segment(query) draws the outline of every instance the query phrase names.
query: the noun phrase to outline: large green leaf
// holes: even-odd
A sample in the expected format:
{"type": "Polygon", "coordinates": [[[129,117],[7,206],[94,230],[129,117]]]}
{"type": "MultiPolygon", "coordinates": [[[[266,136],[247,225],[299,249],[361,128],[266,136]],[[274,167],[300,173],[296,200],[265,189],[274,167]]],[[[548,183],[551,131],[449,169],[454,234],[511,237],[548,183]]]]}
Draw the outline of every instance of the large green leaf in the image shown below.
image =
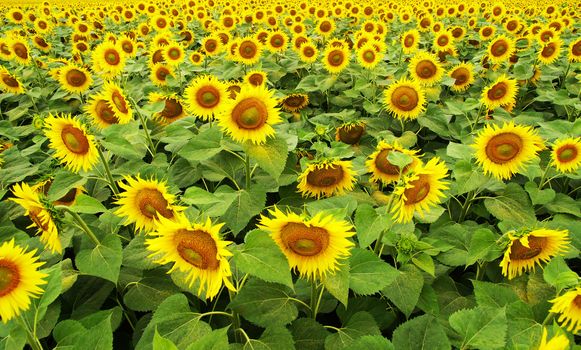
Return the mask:
{"type": "Polygon", "coordinates": [[[391,280],[392,282],[384,288],[382,289],[382,293],[386,296],[408,317],[414,309],[419,299],[424,282],[423,274],[413,265],[404,265],[397,273],[396,278],[391,280]]]}
{"type": "Polygon", "coordinates": [[[383,261],[369,250],[354,248],[350,259],[350,275],[349,273],[350,288],[356,293],[366,295],[375,293],[387,286],[398,278],[399,273],[395,268],[383,261]]]}
{"type": "Polygon", "coordinates": [[[506,344],[507,328],[507,321],[505,308],[478,307],[473,309],[467,309],[458,311],[450,316],[449,321],[450,325],[459,335],[457,346],[463,349],[474,348],[485,350],[492,349],[504,348],[506,344]]]}
{"type": "Polygon", "coordinates": [[[258,188],[251,188],[250,191],[246,190],[240,190],[236,192],[236,196],[230,206],[222,216],[222,218],[230,228],[234,235],[236,235],[245,228],[251,219],[263,210],[266,200],[266,193],[262,190],[258,188]]]}
{"type": "Polygon", "coordinates": [[[243,146],[245,152],[251,159],[257,162],[259,166],[263,169],[277,181],[283,171],[285,166],[288,154],[288,147],[286,141],[282,138],[276,136],[268,138],[266,142],[262,144],[255,144],[247,141],[243,146]]]}
{"type": "Polygon", "coordinates": [[[220,152],[223,149],[221,144],[222,134],[216,126],[212,128],[209,128],[202,131],[197,135],[193,136],[178,152],[178,154],[190,162],[194,164],[200,161],[209,159],[220,152]]]}
{"type": "Polygon", "coordinates": [[[292,322],[292,323],[289,327],[293,336],[295,347],[302,350],[318,350],[324,348],[325,339],[330,333],[319,323],[317,321],[310,318],[299,318],[292,322]]]}
{"type": "Polygon", "coordinates": [[[380,335],[380,331],[373,317],[367,312],[362,311],[355,314],[340,328],[336,330],[336,333],[328,336],[325,341],[325,350],[334,350],[349,349],[352,344],[359,338],[368,335],[380,335]]]}
{"type": "Polygon", "coordinates": [[[430,315],[422,315],[401,324],[393,333],[393,344],[396,350],[419,350],[423,349],[438,350],[442,350],[451,349],[451,345],[443,327],[436,318],[430,315]]]}
{"type": "Polygon", "coordinates": [[[118,279],[122,260],[122,247],[121,242],[118,236],[112,234],[101,240],[101,244],[91,249],[85,249],[78,252],[75,259],[75,262],[80,272],[90,275],[100,277],[108,280],[116,284],[118,279]]]}

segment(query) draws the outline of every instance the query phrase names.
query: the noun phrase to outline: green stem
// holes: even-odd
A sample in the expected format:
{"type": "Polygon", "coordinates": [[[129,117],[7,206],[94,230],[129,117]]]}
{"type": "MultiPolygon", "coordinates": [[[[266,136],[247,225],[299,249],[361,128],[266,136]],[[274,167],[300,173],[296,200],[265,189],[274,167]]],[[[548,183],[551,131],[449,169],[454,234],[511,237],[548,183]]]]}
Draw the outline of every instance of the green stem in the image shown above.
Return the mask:
{"type": "Polygon", "coordinates": [[[250,189],[251,181],[250,159],[248,155],[245,156],[245,157],[245,167],[246,185],[245,187],[247,191],[248,190],[250,189]]]}
{"type": "Polygon", "coordinates": [[[485,269],[484,268],[486,263],[477,263],[477,270],[475,279],[478,281],[482,280],[483,275],[484,277],[484,273],[485,269]]]}
{"type": "Polygon", "coordinates": [[[139,110],[139,106],[137,104],[133,99],[134,98],[130,98],[131,101],[143,127],[147,142],[151,153],[154,158],[156,154],[156,152],[155,147],[150,135],[149,131],[147,127],[145,118],[139,110]]]}
{"type": "Polygon", "coordinates": [[[469,209],[471,204],[474,199],[475,195],[474,195],[473,191],[470,191],[467,196],[466,200],[462,206],[460,216],[458,220],[458,223],[462,223],[464,220],[468,210],[469,209]]]}
{"type": "MultiPolygon", "coordinates": [[[[373,251],[376,255],[380,256],[383,246],[382,240],[385,233],[387,231],[390,229],[393,223],[393,219],[392,218],[389,225],[385,229],[381,231],[378,238],[375,242],[373,251]]],[[[388,215],[390,214],[391,210],[395,197],[396,196],[392,193],[386,209],[388,215]]],[[[400,173],[400,178],[401,176],[401,171],[400,173]]]]}
{"type": "Polygon", "coordinates": [[[211,312],[207,312],[200,314],[199,318],[200,317],[201,317],[213,315],[221,315],[226,316],[231,318],[234,316],[231,314],[226,312],[218,311],[209,311],[211,312]]]}
{"type": "Polygon", "coordinates": [[[96,147],[100,158],[104,167],[106,174],[108,182],[109,180],[110,186],[115,195],[119,195],[119,190],[117,186],[117,185],[113,179],[108,163],[102,151],[99,146],[97,147],[96,147]]]}
{"type": "Polygon", "coordinates": [[[550,312],[543,321],[542,324],[542,326],[544,326],[548,324],[553,319],[555,315],[555,313],[550,312]]]}
{"type": "Polygon", "coordinates": [[[311,284],[311,297],[310,302],[311,316],[313,319],[317,319],[316,318],[322,297],[324,291],[324,287],[321,283],[320,290],[316,280],[313,280],[311,284]]]}
{"type": "Polygon", "coordinates": [[[27,341],[33,350],[44,350],[42,344],[41,344],[39,339],[33,334],[27,325],[22,315],[17,318],[17,319],[21,326],[25,329],[27,337],[27,341]]]}
{"type": "MultiPolygon", "coordinates": [[[[240,319],[238,314],[236,311],[232,310],[232,315],[231,313],[232,321],[232,326],[234,330],[234,335],[236,344],[241,342],[241,340],[239,335],[239,331],[243,331],[240,327],[240,319]]],[[[229,290],[228,292],[229,294],[230,300],[231,302],[234,298],[234,292],[233,292],[229,290]]]]}
{"type": "Polygon", "coordinates": [[[100,241],[98,239],[92,231],[88,226],[85,221],[81,218],[79,214],[71,210],[66,206],[58,206],[57,208],[63,210],[67,212],[72,216],[82,229],[87,235],[94,243],[96,245],[101,245],[100,241]]]}
{"type": "Polygon", "coordinates": [[[550,168],[550,166],[551,165],[547,164],[539,182],[539,191],[540,189],[541,191],[545,184],[545,180],[550,168]]]}
{"type": "Polygon", "coordinates": [[[566,79],[570,69],[571,63],[572,62],[569,62],[566,69],[565,73],[562,80],[561,81],[559,85],[559,89],[561,89],[566,79]]]}

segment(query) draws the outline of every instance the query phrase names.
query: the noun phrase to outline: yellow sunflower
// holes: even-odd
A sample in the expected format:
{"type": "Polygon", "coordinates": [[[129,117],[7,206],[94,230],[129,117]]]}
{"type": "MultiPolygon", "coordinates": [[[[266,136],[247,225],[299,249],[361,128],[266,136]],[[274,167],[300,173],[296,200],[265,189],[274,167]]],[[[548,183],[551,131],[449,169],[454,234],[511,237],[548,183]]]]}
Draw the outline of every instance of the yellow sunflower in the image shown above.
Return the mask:
{"type": "Polygon", "coordinates": [[[24,87],[17,77],[11,74],[7,69],[0,65],[0,89],[15,94],[23,94],[25,91],[24,87]]]}
{"type": "Polygon", "coordinates": [[[350,256],[350,249],[355,245],[348,238],[355,234],[352,225],[343,220],[337,220],[332,216],[320,212],[315,216],[308,219],[291,212],[285,214],[275,207],[274,210],[268,210],[272,218],[261,216],[259,228],[269,233],[272,238],[286,256],[291,268],[297,270],[301,276],[312,280],[321,279],[339,269],[342,260],[350,256]]]}
{"type": "Polygon", "coordinates": [[[56,224],[52,217],[51,213],[43,203],[39,194],[26,183],[14,184],[12,191],[15,197],[10,199],[24,208],[26,212],[25,213],[30,219],[34,223],[28,227],[37,227],[37,232],[40,236],[40,240],[51,252],[60,254],[62,252],[62,248],[56,224]]]}
{"type": "Polygon", "coordinates": [[[76,119],[68,115],[64,114],[57,118],[51,114],[44,121],[45,134],[50,142],[49,147],[55,150],[55,157],[59,159],[61,163],[65,163],[66,167],[75,172],[82,170],[87,171],[91,169],[98,160],[98,154],[93,135],[87,134],[86,128],[76,119]]]}
{"type": "Polygon", "coordinates": [[[108,41],[104,41],[95,48],[92,55],[92,63],[95,70],[101,72],[105,78],[113,78],[123,71],[126,63],[126,56],[123,50],[118,45],[108,41]]]}
{"type": "Polygon", "coordinates": [[[455,48],[452,33],[446,30],[442,30],[435,35],[433,42],[433,46],[434,51],[439,52],[455,51],[455,48]]]}
{"type": "Polygon", "coordinates": [[[252,65],[258,62],[262,53],[263,45],[257,40],[251,37],[241,38],[238,44],[236,50],[236,59],[240,62],[246,65],[252,65]]]}
{"type": "Polygon", "coordinates": [[[401,44],[403,51],[404,54],[409,54],[413,53],[418,49],[419,43],[419,33],[417,29],[411,29],[402,34],[401,40],[401,44]]]}
{"type": "Polygon", "coordinates": [[[574,289],[568,291],[562,295],[552,300],[553,305],[549,311],[553,313],[560,314],[558,322],[569,331],[578,334],[581,329],[581,306],[579,302],[581,299],[581,286],[579,286],[574,289]]]}
{"type": "Polygon", "coordinates": [[[191,287],[195,281],[199,280],[198,297],[205,291],[205,298],[211,300],[217,295],[223,284],[230,290],[236,290],[230,280],[232,275],[228,258],[233,255],[226,248],[231,242],[222,240],[219,233],[223,224],[213,224],[209,218],[203,223],[191,223],[183,214],[179,214],[172,220],[163,217],[159,217],[155,232],[149,234],[155,238],[147,238],[146,243],[147,249],[153,252],[149,257],[158,257],[156,263],[163,264],[174,263],[168,273],[178,270],[187,274],[186,281],[191,287]]]}
{"type": "Polygon", "coordinates": [[[501,35],[491,41],[487,48],[488,58],[492,63],[497,64],[508,61],[510,57],[514,54],[515,50],[515,44],[513,40],[504,35],[501,35]]]}
{"type": "Polygon", "coordinates": [[[2,243],[0,247],[0,316],[4,324],[29,309],[32,298],[38,298],[43,292],[41,286],[47,283],[46,279],[48,275],[37,270],[44,265],[44,262],[38,262],[39,257],[35,256],[36,250],[26,252],[12,240],[2,243]]]}
{"type": "Polygon", "coordinates": [[[516,173],[523,169],[527,162],[536,157],[538,152],[544,148],[543,141],[531,127],[519,125],[511,123],[504,123],[502,127],[495,125],[487,125],[476,137],[472,146],[475,150],[477,163],[482,166],[485,174],[491,174],[496,178],[500,180],[510,179],[516,173]]]}
{"type": "Polygon", "coordinates": [[[577,137],[578,138],[567,138],[556,141],[552,148],[551,157],[552,163],[559,171],[564,173],[569,172],[575,172],[581,164],[581,138],[577,137]]]}
{"type": "Polygon", "coordinates": [[[97,126],[98,128],[103,129],[113,124],[119,124],[119,120],[114,111],[109,105],[106,98],[100,94],[96,94],[98,95],[93,95],[86,105],[84,107],[85,112],[91,116],[93,121],[93,124],[97,126]]]}
{"type": "Polygon", "coordinates": [[[18,38],[12,38],[8,40],[8,47],[13,54],[11,57],[13,59],[17,62],[23,65],[29,64],[31,61],[30,48],[26,41],[22,40],[18,38]]]}
{"type": "Polygon", "coordinates": [[[464,91],[470,87],[475,81],[474,76],[474,66],[470,63],[460,63],[454,67],[450,70],[449,75],[451,78],[455,79],[454,83],[451,87],[451,90],[458,92],[464,91]]]}
{"type": "Polygon", "coordinates": [[[494,26],[486,25],[488,26],[484,26],[479,30],[479,34],[482,41],[486,41],[490,39],[496,33],[496,29],[494,26]]]}
{"type": "Polygon", "coordinates": [[[383,52],[377,52],[374,45],[370,42],[365,44],[360,48],[356,52],[357,61],[363,68],[368,69],[372,69],[376,67],[379,62],[381,62],[383,58],[383,52]]]}
{"type": "Polygon", "coordinates": [[[173,76],[174,72],[174,68],[172,66],[162,62],[158,62],[150,65],[151,67],[150,79],[152,83],[159,87],[166,86],[168,84],[167,80],[168,76],[173,76]]]}
{"type": "Polygon", "coordinates": [[[203,120],[209,120],[224,108],[227,94],[227,88],[226,84],[222,82],[212,75],[203,75],[198,77],[193,81],[191,82],[184,92],[184,97],[189,111],[203,120]]]}
{"type": "Polygon", "coordinates": [[[251,70],[244,76],[243,81],[251,85],[256,86],[266,85],[267,79],[267,73],[261,70],[251,70]]]}
{"type": "Polygon", "coordinates": [[[323,161],[314,162],[308,165],[306,169],[300,174],[297,180],[299,182],[297,187],[303,196],[310,197],[328,197],[350,191],[354,188],[355,180],[355,173],[352,168],[352,164],[350,161],[332,160],[321,160],[323,161]]]}
{"type": "Polygon", "coordinates": [[[195,66],[199,66],[203,64],[205,57],[203,53],[196,51],[195,51],[191,53],[189,57],[190,62],[195,66]]]}
{"type": "Polygon", "coordinates": [[[537,350],[569,350],[569,341],[566,335],[561,332],[554,336],[547,342],[547,338],[548,334],[546,327],[543,327],[542,335],[541,340],[539,346],[537,350]]]}
{"type": "Polygon", "coordinates": [[[80,67],[74,64],[68,64],[59,70],[59,82],[63,88],[67,91],[71,93],[82,93],[86,91],[90,86],[94,82],[89,71],[82,67],[80,67]]]}
{"type": "Polygon", "coordinates": [[[552,64],[558,59],[560,55],[561,49],[563,43],[561,39],[555,38],[545,43],[544,43],[542,48],[539,52],[537,57],[540,62],[546,65],[552,64]]]}
{"type": "Polygon", "coordinates": [[[114,111],[115,115],[118,119],[120,124],[125,124],[131,121],[133,116],[131,107],[124,94],[122,89],[114,82],[108,81],[103,86],[103,90],[101,94],[102,97],[105,98],[110,108],[114,111]]]}
{"type": "Polygon", "coordinates": [[[119,41],[119,46],[127,57],[134,57],[137,53],[137,42],[132,38],[127,35],[124,35],[119,41]]]}
{"type": "Polygon", "coordinates": [[[166,95],[153,92],[149,94],[149,101],[153,103],[163,101],[165,104],[164,109],[160,112],[154,114],[153,118],[159,121],[162,125],[167,125],[177,120],[184,118],[187,114],[182,101],[180,98],[173,94],[166,95]]]}
{"type": "Polygon", "coordinates": [[[297,93],[299,94],[291,94],[284,98],[281,102],[282,108],[286,111],[293,113],[293,112],[297,112],[305,108],[309,103],[309,98],[307,94],[303,94],[297,93]]]}
{"type": "Polygon", "coordinates": [[[298,50],[299,50],[299,55],[302,62],[307,63],[312,63],[316,62],[317,58],[318,58],[319,52],[317,48],[313,43],[309,42],[302,44],[298,50]]]}
{"type": "Polygon", "coordinates": [[[163,53],[164,59],[168,65],[175,66],[179,65],[183,61],[185,57],[185,53],[183,48],[178,42],[171,41],[169,44],[163,47],[163,53]]]}
{"type": "Polygon", "coordinates": [[[287,48],[289,41],[288,37],[282,30],[278,30],[273,32],[268,36],[267,45],[268,50],[272,52],[284,52],[287,48]]]}
{"type": "Polygon", "coordinates": [[[558,255],[567,250],[569,242],[569,232],[566,230],[554,230],[542,228],[516,235],[513,231],[508,234],[510,241],[507,247],[500,265],[502,269],[502,274],[508,278],[509,280],[521,275],[523,272],[534,271],[537,264],[540,266],[542,262],[547,262],[553,257],[558,255]]]}
{"type": "Polygon", "coordinates": [[[344,70],[349,64],[350,58],[350,53],[348,47],[339,47],[328,45],[323,55],[323,63],[324,67],[329,73],[333,74],[337,74],[344,70]]]}
{"type": "Polygon", "coordinates": [[[506,75],[502,75],[494,82],[483,90],[481,97],[481,102],[486,106],[489,111],[499,107],[505,107],[513,105],[516,101],[516,95],[518,91],[517,80],[508,78],[506,75]]]}
{"type": "Polygon", "coordinates": [[[228,100],[222,110],[217,116],[218,122],[223,131],[227,133],[234,141],[243,142],[249,141],[255,144],[261,144],[266,142],[267,137],[273,136],[276,133],[272,126],[281,122],[282,120],[276,107],[277,101],[273,96],[273,92],[268,90],[263,86],[249,86],[247,85],[237,94],[235,100],[228,100]]]}
{"type": "Polygon", "coordinates": [[[568,53],[568,58],[569,62],[581,62],[581,38],[578,39],[573,41],[572,41],[569,46],[568,53]]]}
{"type": "Polygon", "coordinates": [[[408,119],[412,120],[417,118],[422,113],[425,111],[425,105],[426,101],[425,92],[418,82],[408,80],[404,78],[391,84],[388,89],[384,91],[384,104],[387,110],[393,114],[397,118],[405,120],[408,119]]]}
{"type": "Polygon", "coordinates": [[[351,145],[357,144],[359,142],[365,131],[365,123],[361,121],[355,121],[353,122],[346,122],[340,125],[336,128],[335,137],[336,141],[339,141],[351,145]]]}
{"type": "Polygon", "coordinates": [[[387,160],[389,153],[393,151],[404,153],[412,158],[412,162],[406,166],[401,173],[402,176],[410,172],[423,162],[417,157],[417,151],[404,149],[396,142],[390,144],[384,141],[380,141],[375,152],[371,154],[365,164],[368,171],[372,173],[370,180],[376,182],[381,182],[384,184],[388,184],[398,180],[400,177],[400,167],[392,164],[387,160]]]}
{"type": "Polygon", "coordinates": [[[423,51],[415,55],[411,60],[408,69],[412,78],[420,84],[420,85],[428,87],[437,84],[442,78],[444,71],[436,55],[423,51]]]}

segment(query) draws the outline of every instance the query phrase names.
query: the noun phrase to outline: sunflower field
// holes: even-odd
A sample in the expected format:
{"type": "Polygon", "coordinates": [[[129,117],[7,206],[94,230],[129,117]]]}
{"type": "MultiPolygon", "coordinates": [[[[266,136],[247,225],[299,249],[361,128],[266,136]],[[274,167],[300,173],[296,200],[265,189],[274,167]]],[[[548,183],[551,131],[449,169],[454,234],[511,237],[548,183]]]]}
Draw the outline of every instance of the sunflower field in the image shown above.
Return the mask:
{"type": "Polygon", "coordinates": [[[0,349],[141,350],[406,350],[487,349],[550,350],[581,349],[581,200],[581,3],[577,0],[538,1],[332,0],[126,0],[1,0],[0,17],[0,349]]]}

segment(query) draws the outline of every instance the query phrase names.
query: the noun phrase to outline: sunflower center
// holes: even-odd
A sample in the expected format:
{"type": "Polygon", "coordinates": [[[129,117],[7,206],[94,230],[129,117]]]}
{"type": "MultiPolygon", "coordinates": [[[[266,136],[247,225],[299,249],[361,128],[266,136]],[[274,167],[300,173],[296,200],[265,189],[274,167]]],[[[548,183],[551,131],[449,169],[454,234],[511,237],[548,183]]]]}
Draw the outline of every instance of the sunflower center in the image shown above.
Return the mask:
{"type": "Polygon", "coordinates": [[[375,160],[375,164],[378,170],[379,170],[383,173],[390,175],[399,175],[400,171],[399,167],[390,163],[387,159],[388,156],[391,150],[387,149],[380,151],[375,160]]]}
{"type": "Polygon", "coordinates": [[[326,21],[324,21],[320,26],[320,30],[325,33],[330,31],[332,26],[331,26],[330,22],[326,21]]]}
{"type": "Polygon", "coordinates": [[[404,86],[400,86],[395,89],[391,97],[392,103],[399,109],[406,111],[410,111],[417,107],[419,99],[418,93],[412,87],[404,86]]]}
{"type": "Polygon", "coordinates": [[[404,194],[406,198],[405,203],[406,205],[415,204],[420,202],[428,196],[430,192],[430,188],[429,177],[426,175],[421,175],[418,179],[411,181],[410,184],[412,187],[405,190],[404,194]]]}
{"type": "Polygon", "coordinates": [[[172,119],[177,117],[182,114],[183,110],[182,106],[177,100],[173,99],[166,99],[165,102],[165,107],[161,114],[164,118],[168,119],[172,119]]]}
{"type": "Polygon", "coordinates": [[[580,41],[573,45],[571,51],[574,56],[581,56],[581,41],[580,41]]]}
{"type": "Polygon", "coordinates": [[[304,97],[300,96],[292,96],[285,99],[284,104],[289,106],[292,107],[298,107],[302,105],[304,101],[304,97]]]}
{"type": "Polygon", "coordinates": [[[211,86],[204,86],[197,91],[196,95],[196,99],[199,105],[200,105],[204,108],[212,108],[216,106],[220,101],[219,92],[215,87],[211,86]]]}
{"type": "Polygon", "coordinates": [[[16,88],[19,87],[19,83],[18,82],[16,79],[9,75],[3,75],[2,78],[3,82],[10,87],[16,88]]]}
{"type": "Polygon", "coordinates": [[[498,100],[502,98],[506,95],[508,88],[507,84],[503,82],[495,84],[487,93],[489,99],[494,100],[498,100]]]}
{"type": "Polygon", "coordinates": [[[160,49],[154,52],[152,56],[152,63],[158,63],[163,61],[163,57],[162,50],[160,49]]]}
{"type": "Polygon", "coordinates": [[[419,62],[416,68],[416,72],[421,78],[426,79],[430,78],[435,75],[437,68],[435,64],[429,60],[424,60],[420,62],[419,62]]]}
{"type": "Polygon", "coordinates": [[[512,243],[510,257],[511,261],[514,260],[525,260],[533,258],[539,255],[543,250],[547,242],[547,238],[543,237],[529,236],[528,241],[530,247],[526,247],[519,241],[521,240],[516,240],[512,243]]]}
{"type": "Polygon", "coordinates": [[[493,136],[488,142],[485,150],[488,157],[491,161],[497,164],[503,164],[515,158],[520,152],[523,146],[523,142],[520,136],[513,133],[503,133],[493,136]]]}
{"type": "Polygon", "coordinates": [[[21,43],[17,43],[13,45],[13,50],[16,55],[21,58],[26,59],[28,58],[28,51],[25,45],[21,43]]]}
{"type": "Polygon", "coordinates": [[[576,147],[572,145],[565,145],[557,150],[557,157],[560,162],[570,162],[576,159],[578,155],[578,151],[576,147]]]}
{"type": "Polygon", "coordinates": [[[451,75],[455,80],[455,85],[461,85],[467,82],[468,81],[469,73],[467,69],[463,68],[457,68],[451,75]]]}
{"type": "Polygon", "coordinates": [[[307,47],[303,50],[303,54],[307,57],[309,58],[314,56],[315,52],[313,48],[311,47],[307,47]]]}
{"type": "Polygon", "coordinates": [[[117,91],[115,91],[112,95],[112,100],[116,107],[123,113],[128,113],[127,105],[125,100],[123,96],[117,91]]]}
{"type": "Polygon", "coordinates": [[[307,182],[311,185],[319,187],[328,187],[336,185],[341,182],[344,177],[344,173],[343,168],[339,165],[331,165],[330,167],[324,168],[315,169],[309,172],[307,176],[307,182]]]}
{"type": "Polygon", "coordinates": [[[108,124],[117,124],[119,121],[111,107],[109,106],[105,100],[99,100],[96,105],[95,112],[99,118],[108,124]]]}
{"type": "Polygon", "coordinates": [[[164,81],[168,78],[167,77],[170,73],[170,72],[167,68],[163,67],[159,67],[156,72],[156,76],[159,80],[164,81]]]}
{"type": "Polygon", "coordinates": [[[13,15],[13,18],[18,21],[22,20],[23,19],[23,15],[21,13],[17,12],[16,11],[13,15]]]}
{"type": "Polygon", "coordinates": [[[122,45],[122,47],[123,51],[127,53],[131,53],[133,50],[133,45],[129,42],[124,42],[122,45]]]}
{"type": "Polygon", "coordinates": [[[404,41],[404,45],[407,47],[412,47],[414,43],[414,37],[411,35],[407,35],[404,41]]]}
{"type": "Polygon", "coordinates": [[[491,52],[493,56],[497,57],[501,56],[506,53],[508,49],[507,44],[505,41],[498,41],[494,43],[491,48],[491,52]]]}
{"type": "Polygon", "coordinates": [[[110,49],[106,51],[104,57],[106,62],[110,65],[118,65],[120,62],[120,58],[119,54],[116,50],[112,49],[110,49]]]}
{"type": "Polygon", "coordinates": [[[42,209],[38,207],[32,207],[29,211],[28,215],[30,218],[38,228],[40,228],[44,231],[48,231],[48,223],[43,223],[40,217],[40,212],[41,214],[42,209]]]}
{"type": "Polygon", "coordinates": [[[211,41],[206,42],[205,49],[209,52],[213,52],[217,47],[217,43],[213,40],[209,40],[211,41]]]}
{"type": "Polygon", "coordinates": [[[239,49],[240,55],[244,58],[248,59],[253,58],[256,54],[258,48],[257,47],[253,42],[249,41],[246,41],[241,44],[239,49]]]}
{"type": "Polygon", "coordinates": [[[492,33],[492,29],[488,28],[484,28],[486,29],[483,29],[482,34],[486,37],[491,35],[492,33]]]}
{"type": "Polygon", "coordinates": [[[11,261],[4,259],[0,259],[0,298],[8,294],[14,290],[18,286],[20,282],[20,273],[18,267],[11,261]]]}
{"type": "Polygon", "coordinates": [[[232,111],[232,118],[239,127],[245,129],[256,129],[262,127],[266,122],[268,115],[268,111],[266,105],[260,100],[251,96],[239,102],[232,111]]]}
{"type": "Polygon", "coordinates": [[[572,303],[579,309],[581,309],[581,295],[577,295],[574,299],[572,303]]]}
{"type": "Polygon", "coordinates": [[[343,63],[344,59],[344,55],[342,51],[340,50],[333,50],[329,55],[328,61],[331,66],[339,66],[343,63]]]}
{"type": "Polygon", "coordinates": [[[446,46],[448,44],[449,40],[446,36],[442,36],[438,38],[438,44],[441,46],[446,46]]]}
{"type": "Polygon", "coordinates": [[[375,57],[375,53],[373,51],[369,50],[364,53],[363,57],[366,62],[371,63],[374,61],[375,57]]]}
{"type": "Polygon", "coordinates": [[[544,48],[543,49],[541,53],[542,56],[544,57],[548,57],[552,56],[555,51],[555,49],[552,44],[550,44],[544,48]]]}
{"type": "Polygon", "coordinates": [[[172,210],[168,208],[168,201],[164,197],[162,193],[155,189],[146,188],[141,190],[136,196],[135,200],[138,206],[141,213],[145,216],[151,219],[156,217],[157,214],[159,214],[166,218],[171,218],[175,215],[172,210]]]}
{"type": "Polygon", "coordinates": [[[347,144],[354,144],[358,142],[361,138],[362,135],[364,131],[364,127],[359,125],[354,125],[356,126],[346,127],[341,127],[339,130],[339,140],[347,144]]]}
{"type": "Polygon", "coordinates": [[[295,253],[301,256],[313,256],[317,255],[323,251],[325,251],[329,244],[329,232],[323,228],[317,227],[309,227],[302,223],[298,223],[290,222],[281,229],[281,239],[285,245],[295,253]]]}
{"type": "Polygon", "coordinates": [[[190,264],[202,270],[215,270],[219,267],[220,263],[217,258],[218,249],[214,240],[207,232],[200,230],[191,230],[181,229],[176,233],[175,240],[177,247],[178,254],[186,261],[190,264]]]}
{"type": "Polygon", "coordinates": [[[77,69],[71,69],[71,70],[67,72],[66,77],[67,82],[71,85],[75,87],[81,87],[87,80],[85,73],[77,69]]]}
{"type": "Polygon", "coordinates": [[[173,60],[179,59],[181,55],[179,49],[175,48],[173,48],[169,50],[169,54],[170,58],[175,59],[173,60]]]}
{"type": "Polygon", "coordinates": [[[83,131],[77,128],[70,125],[66,125],[61,132],[61,138],[68,150],[76,154],[84,154],[88,153],[89,149],[89,143],[87,138],[84,134],[83,131]]]}
{"type": "Polygon", "coordinates": [[[257,86],[261,85],[263,82],[263,76],[260,74],[253,74],[249,77],[249,81],[252,85],[257,86]]]}
{"type": "Polygon", "coordinates": [[[49,46],[43,38],[39,37],[35,37],[34,39],[37,44],[38,45],[44,48],[45,48],[49,46]]]}

